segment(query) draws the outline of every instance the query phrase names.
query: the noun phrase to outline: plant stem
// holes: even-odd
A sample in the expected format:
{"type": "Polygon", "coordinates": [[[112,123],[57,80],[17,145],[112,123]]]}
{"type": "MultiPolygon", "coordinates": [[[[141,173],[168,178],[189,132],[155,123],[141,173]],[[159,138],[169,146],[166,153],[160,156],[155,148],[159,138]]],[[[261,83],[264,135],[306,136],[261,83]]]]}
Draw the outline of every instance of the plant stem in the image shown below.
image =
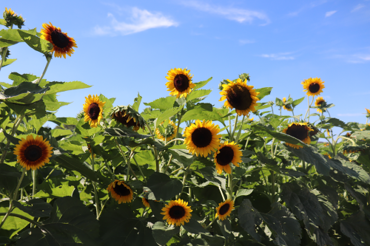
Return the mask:
{"type": "Polygon", "coordinates": [[[141,167],[139,165],[136,160],[134,156],[132,157],[134,160],[134,161],[136,164],[144,180],[144,182],[146,182],[146,178],[143,172],[142,171],[141,167]]]}
{"type": "Polygon", "coordinates": [[[32,170],[32,177],[33,181],[32,192],[32,199],[34,199],[34,196],[36,192],[36,170],[32,170]]]}
{"type": "Polygon", "coordinates": [[[235,140],[235,143],[238,144],[239,138],[241,133],[242,127],[244,123],[245,115],[243,115],[242,122],[241,122],[239,130],[237,136],[235,140]]]}
{"type": "Polygon", "coordinates": [[[218,187],[223,200],[224,202],[225,200],[225,198],[220,185],[218,187]]]}
{"type": "Polygon", "coordinates": [[[47,63],[40,78],[36,81],[36,84],[39,84],[44,76],[47,70],[49,65],[52,58],[52,55],[48,56],[46,56],[47,62],[47,63]]]}
{"type": "Polygon", "coordinates": [[[130,163],[127,159],[125,155],[125,154],[121,148],[121,147],[116,138],[115,137],[115,142],[118,149],[121,155],[124,159],[126,163],[126,164],[130,170],[137,180],[138,180],[138,179],[135,173],[131,167],[130,163]]]}
{"type": "MultiPolygon", "coordinates": [[[[92,184],[94,191],[95,204],[96,210],[96,219],[99,220],[100,212],[100,203],[97,190],[96,188],[96,184],[93,180],[92,183],[92,184]]],[[[95,166],[94,168],[95,163],[93,150],[94,149],[90,148],[91,150],[91,160],[92,170],[95,171],[95,166]]]]}
{"type": "Polygon", "coordinates": [[[232,137],[231,135],[232,142],[234,139],[235,131],[236,131],[238,120],[238,115],[236,115],[236,117],[234,121],[234,127],[232,133],[232,137]]]}

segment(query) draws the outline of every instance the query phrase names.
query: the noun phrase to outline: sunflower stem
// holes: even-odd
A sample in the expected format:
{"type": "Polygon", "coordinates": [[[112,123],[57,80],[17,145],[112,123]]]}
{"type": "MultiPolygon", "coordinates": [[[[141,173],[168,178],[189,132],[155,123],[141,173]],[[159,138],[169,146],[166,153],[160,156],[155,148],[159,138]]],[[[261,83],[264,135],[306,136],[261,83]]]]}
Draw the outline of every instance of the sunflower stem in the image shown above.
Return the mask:
{"type": "Polygon", "coordinates": [[[49,65],[52,58],[52,55],[46,55],[47,63],[40,78],[37,80],[35,84],[39,84],[46,73],[47,70],[49,65]]]}
{"type": "Polygon", "coordinates": [[[234,127],[232,133],[232,137],[231,138],[232,140],[231,141],[235,140],[234,139],[235,132],[237,127],[238,119],[238,115],[236,115],[236,117],[234,121],[234,127]]]}
{"type": "Polygon", "coordinates": [[[232,173],[231,173],[227,176],[229,176],[228,179],[228,187],[229,185],[228,190],[228,199],[232,199],[233,188],[232,173]]]}
{"type": "Polygon", "coordinates": [[[212,221],[211,220],[210,224],[209,224],[204,228],[207,229],[214,223],[214,222],[217,218],[218,217],[214,217],[212,221]]]}
{"type": "Polygon", "coordinates": [[[32,199],[34,199],[34,196],[36,192],[36,170],[32,170],[32,178],[33,182],[32,191],[32,199]]]}
{"type": "MultiPolygon", "coordinates": [[[[125,154],[121,148],[121,147],[116,138],[114,139],[117,147],[121,155],[124,159],[129,170],[130,170],[137,180],[138,180],[138,179],[135,173],[131,167],[130,163],[127,159],[125,155],[125,154]]],[[[129,175],[129,171],[128,170],[127,175],[129,175]]],[[[156,157],[156,161],[157,163],[157,159],[156,157]]],[[[155,148],[152,149],[156,150],[155,148]]]]}
{"type": "MultiPolygon", "coordinates": [[[[232,127],[231,120],[231,116],[230,115],[228,116],[229,126],[229,137],[230,141],[234,140],[232,138],[232,127]]],[[[229,108],[229,114],[230,112],[231,111],[229,108]]]]}
{"type": "Polygon", "coordinates": [[[175,141],[186,141],[184,139],[180,138],[174,138],[176,139],[172,139],[172,140],[167,142],[167,144],[165,144],[166,146],[171,143],[175,141]]]}
{"type": "MultiPolygon", "coordinates": [[[[179,132],[180,130],[180,125],[183,114],[183,107],[178,114],[178,119],[177,128],[177,132],[176,136],[179,132]]],[[[174,145],[177,145],[177,141],[175,141],[174,145]]]]}
{"type": "Polygon", "coordinates": [[[218,187],[223,200],[224,202],[225,200],[225,199],[221,186],[219,185],[218,187]]]}
{"type": "Polygon", "coordinates": [[[141,168],[137,162],[134,156],[132,157],[134,160],[134,161],[136,164],[144,180],[144,182],[146,182],[146,178],[141,168]]]}
{"type": "MultiPolygon", "coordinates": [[[[93,180],[92,183],[92,184],[94,191],[95,204],[96,210],[96,219],[99,220],[100,212],[100,203],[97,190],[96,188],[96,184],[93,180]]],[[[91,160],[92,170],[95,171],[95,166],[94,168],[95,162],[93,150],[94,149],[90,148],[91,152],[91,160]]]]}
{"type": "Polygon", "coordinates": [[[240,137],[242,128],[244,123],[245,116],[244,114],[239,128],[239,130],[235,140],[235,143],[238,144],[239,138],[240,137]]]}

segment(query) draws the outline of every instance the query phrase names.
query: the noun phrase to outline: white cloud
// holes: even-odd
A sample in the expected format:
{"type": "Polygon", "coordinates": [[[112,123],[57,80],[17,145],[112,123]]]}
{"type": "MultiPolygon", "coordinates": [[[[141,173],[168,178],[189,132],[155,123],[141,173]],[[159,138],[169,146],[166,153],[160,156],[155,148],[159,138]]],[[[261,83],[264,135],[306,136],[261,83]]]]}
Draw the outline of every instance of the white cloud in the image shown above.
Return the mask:
{"type": "Polygon", "coordinates": [[[239,40],[239,43],[242,45],[255,43],[255,41],[253,40],[241,39],[243,40],[239,40]]]}
{"type": "Polygon", "coordinates": [[[130,12],[130,22],[119,21],[115,18],[113,14],[108,13],[108,17],[112,20],[109,26],[96,26],[94,29],[94,34],[99,35],[116,35],[118,34],[123,35],[127,35],[136,33],[144,31],[149,29],[165,27],[178,26],[178,23],[174,21],[170,18],[165,16],[159,12],[150,12],[144,9],[144,10],[138,9],[140,8],[133,7],[130,12]]]}
{"type": "Polygon", "coordinates": [[[359,10],[364,7],[366,6],[362,4],[359,4],[355,6],[351,11],[351,13],[355,12],[359,10]]]}
{"type": "Polygon", "coordinates": [[[271,60],[293,60],[296,58],[290,54],[293,54],[290,52],[287,52],[283,53],[267,54],[265,54],[259,55],[264,58],[269,58],[271,60]]]}
{"type": "Polygon", "coordinates": [[[287,15],[293,17],[295,16],[298,16],[298,14],[308,9],[311,9],[319,6],[326,3],[329,0],[318,0],[320,1],[315,1],[305,5],[298,10],[290,13],[287,15]]]}
{"type": "Polygon", "coordinates": [[[339,116],[344,117],[348,117],[359,116],[363,115],[363,113],[347,113],[343,114],[336,114],[339,116]]]}
{"type": "Polygon", "coordinates": [[[260,25],[266,25],[270,23],[270,21],[267,15],[262,12],[245,9],[229,7],[222,6],[216,5],[212,5],[205,3],[194,1],[183,1],[182,4],[186,6],[194,8],[198,10],[218,15],[220,15],[230,20],[236,21],[240,23],[247,22],[247,23],[251,23],[256,19],[258,19],[263,21],[266,22],[260,25]]]}
{"type": "Polygon", "coordinates": [[[352,63],[362,63],[369,62],[370,60],[370,54],[356,54],[347,59],[347,62],[352,63]]]}
{"type": "Polygon", "coordinates": [[[325,17],[329,17],[336,13],[337,12],[335,9],[334,11],[330,11],[325,13],[325,17]]]}

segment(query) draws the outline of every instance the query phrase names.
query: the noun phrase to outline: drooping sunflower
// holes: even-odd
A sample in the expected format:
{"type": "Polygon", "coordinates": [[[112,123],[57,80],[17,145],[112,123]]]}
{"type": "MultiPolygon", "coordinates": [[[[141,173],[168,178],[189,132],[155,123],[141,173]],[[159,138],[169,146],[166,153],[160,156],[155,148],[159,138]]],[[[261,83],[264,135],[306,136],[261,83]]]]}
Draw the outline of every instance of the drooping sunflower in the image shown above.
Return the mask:
{"type": "Polygon", "coordinates": [[[112,109],[111,116],[113,119],[129,128],[132,127],[134,131],[138,131],[140,128],[144,129],[145,127],[145,121],[141,115],[129,105],[127,106],[117,106],[112,109]]]}
{"type": "Polygon", "coordinates": [[[220,93],[222,96],[219,101],[222,101],[226,99],[224,106],[231,109],[235,108],[236,111],[239,116],[242,115],[247,116],[251,110],[253,113],[255,110],[255,106],[257,105],[258,97],[259,92],[252,88],[255,86],[247,86],[247,80],[242,81],[239,77],[235,82],[231,82],[230,80],[226,80],[230,83],[222,85],[223,89],[220,93]]]}
{"type": "Polygon", "coordinates": [[[284,106],[283,104],[283,109],[287,110],[288,111],[292,111],[291,105],[289,104],[285,104],[287,100],[286,101],[286,97],[284,97],[283,100],[284,106]]]}
{"type": "Polygon", "coordinates": [[[102,112],[103,114],[103,107],[105,104],[105,102],[100,101],[99,97],[96,95],[92,95],[94,96],[89,95],[89,96],[84,98],[86,99],[85,104],[83,104],[84,116],[84,120],[85,122],[89,121],[91,127],[97,127],[103,117],[102,112]]]}
{"type": "Polygon", "coordinates": [[[324,83],[320,78],[311,78],[307,79],[300,83],[303,85],[304,91],[305,93],[306,91],[307,96],[315,96],[319,95],[323,92],[323,88],[325,88],[324,83]]]}
{"type": "MultiPolygon", "coordinates": [[[[322,105],[322,104],[326,102],[323,98],[324,97],[318,97],[315,101],[315,106],[319,106],[318,107],[322,105]]],[[[317,111],[320,113],[324,112],[323,111],[322,109],[318,108],[317,107],[317,111]]]]}
{"type": "Polygon", "coordinates": [[[216,219],[217,217],[221,220],[227,219],[225,218],[228,216],[230,216],[231,212],[234,208],[234,201],[230,199],[227,200],[223,202],[219,203],[219,205],[216,209],[217,211],[215,217],[216,219]]]}
{"type": "Polygon", "coordinates": [[[76,42],[75,42],[74,38],[68,36],[66,32],[62,32],[60,28],[54,26],[49,22],[51,24],[45,24],[47,23],[42,24],[43,28],[41,31],[42,35],[41,38],[46,40],[50,42],[53,46],[53,48],[50,52],[55,52],[54,55],[56,57],[62,57],[66,58],[66,54],[70,56],[74,53],[74,51],[73,47],[77,48],[76,42]]]}
{"type": "MultiPolygon", "coordinates": [[[[294,122],[290,124],[289,124],[287,128],[283,130],[283,132],[298,139],[303,142],[307,144],[311,144],[311,140],[309,132],[312,131],[313,131],[313,129],[309,127],[307,123],[300,123],[294,122]]],[[[302,146],[289,143],[286,142],[285,144],[292,147],[297,149],[302,148],[304,148],[302,146]]]]}
{"type": "MultiPolygon", "coordinates": [[[[164,141],[169,141],[175,138],[177,134],[177,126],[171,121],[169,121],[168,125],[163,129],[158,129],[161,127],[157,127],[156,130],[156,134],[158,138],[164,141]]],[[[162,125],[161,123],[160,126],[162,125]]]]}
{"type": "Polygon", "coordinates": [[[185,138],[185,143],[190,153],[206,157],[209,154],[214,150],[218,148],[220,144],[220,135],[218,135],[220,130],[218,125],[213,124],[212,121],[205,121],[201,122],[200,120],[196,120],[195,124],[193,124],[185,129],[185,133],[182,135],[187,138],[185,138]]]}
{"type": "Polygon", "coordinates": [[[15,149],[13,153],[17,156],[17,161],[22,166],[28,170],[30,169],[35,170],[43,166],[50,161],[49,159],[52,155],[52,149],[54,149],[50,146],[49,141],[46,141],[42,136],[38,136],[37,135],[35,139],[32,135],[28,135],[25,140],[23,137],[19,142],[15,149]]]}
{"type": "Polygon", "coordinates": [[[169,81],[166,83],[167,89],[168,87],[167,91],[171,91],[170,94],[176,96],[177,98],[186,97],[196,85],[192,83],[192,79],[193,75],[189,74],[190,70],[186,69],[176,68],[169,71],[168,72],[166,78],[169,81]]]}
{"type": "Polygon", "coordinates": [[[190,218],[191,218],[191,212],[193,211],[190,206],[187,206],[188,202],[186,202],[181,199],[176,199],[178,200],[173,200],[168,203],[162,210],[161,214],[164,215],[163,220],[167,220],[168,225],[169,224],[175,225],[177,226],[184,225],[185,222],[188,223],[190,218]]]}
{"type": "Polygon", "coordinates": [[[111,185],[110,183],[107,189],[111,194],[111,195],[119,204],[124,203],[129,203],[132,201],[133,197],[133,192],[131,188],[123,181],[118,180],[116,180],[111,183],[111,185]]]}
{"type": "Polygon", "coordinates": [[[236,166],[239,167],[239,162],[240,164],[241,160],[242,153],[239,146],[233,142],[228,143],[228,141],[224,142],[226,143],[221,144],[221,145],[218,149],[218,150],[214,155],[214,161],[216,165],[216,169],[219,175],[220,174],[221,174],[223,169],[226,173],[230,174],[231,172],[231,168],[230,163],[232,163],[236,166]]]}

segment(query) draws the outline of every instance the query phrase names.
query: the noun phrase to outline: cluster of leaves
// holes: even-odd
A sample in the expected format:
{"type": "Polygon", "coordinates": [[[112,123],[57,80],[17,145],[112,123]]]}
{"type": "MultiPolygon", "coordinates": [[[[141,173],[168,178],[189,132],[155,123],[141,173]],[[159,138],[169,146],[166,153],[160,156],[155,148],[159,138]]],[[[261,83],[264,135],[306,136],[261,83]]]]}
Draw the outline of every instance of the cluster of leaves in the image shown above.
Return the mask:
{"type": "MultiPolygon", "coordinates": [[[[0,103],[0,146],[1,150],[0,177],[0,245],[106,245],[290,245],[370,245],[370,175],[370,127],[353,122],[345,123],[335,118],[321,116],[318,123],[310,123],[318,132],[308,145],[282,131],[292,121],[298,120],[301,116],[278,115],[273,113],[273,102],[259,103],[254,113],[260,120],[239,119],[235,112],[224,108],[217,108],[203,100],[212,90],[202,89],[211,79],[197,83],[192,92],[185,98],[166,97],[144,104],[148,106],[139,114],[146,120],[146,127],[136,132],[118,123],[110,117],[114,99],[99,95],[100,100],[105,102],[102,123],[96,128],[91,128],[81,115],[74,117],[56,117],[54,112],[67,103],[58,101],[56,93],[90,87],[80,81],[66,82],[49,82],[41,77],[13,72],[9,76],[12,84],[1,82],[0,103]],[[191,155],[183,144],[182,127],[188,126],[198,119],[216,121],[222,128],[222,140],[234,141],[242,147],[242,164],[232,169],[232,175],[217,174],[212,156],[198,157],[191,155]],[[48,140],[53,148],[53,154],[48,164],[36,171],[27,171],[22,174],[22,168],[13,152],[15,145],[29,134],[39,135],[48,140]],[[163,220],[162,209],[167,202],[178,197],[188,202],[192,210],[190,222],[180,226],[170,226],[163,220]],[[118,204],[108,193],[107,186],[116,179],[124,180],[134,192],[134,198],[131,203],[118,204]],[[157,139],[153,133],[160,123],[170,118],[179,128],[176,139],[168,142],[157,139]],[[235,201],[235,208],[226,220],[215,219],[216,207],[225,200],[226,193],[235,201]],[[339,127],[343,131],[337,136],[333,136],[332,127],[339,127]],[[49,121],[58,125],[53,129],[43,126],[49,121]],[[151,208],[146,208],[141,201],[144,196],[149,202],[151,208]],[[302,146],[298,149],[286,146],[285,142],[302,146]],[[327,130],[332,133],[329,137],[323,134],[327,130]],[[326,139],[328,144],[322,143],[318,139],[326,139]]],[[[5,49],[19,42],[24,42],[50,59],[50,43],[40,39],[36,30],[2,29],[0,33],[0,48],[5,49]]],[[[259,100],[271,93],[272,87],[257,89],[259,100]]],[[[139,94],[131,107],[138,112],[142,99],[139,94]]],[[[294,100],[289,98],[287,102],[296,107],[303,99],[294,100]]],[[[277,106],[283,107],[282,100],[276,99],[277,106]]],[[[249,74],[241,74],[241,78],[249,80],[249,74]]]]}

